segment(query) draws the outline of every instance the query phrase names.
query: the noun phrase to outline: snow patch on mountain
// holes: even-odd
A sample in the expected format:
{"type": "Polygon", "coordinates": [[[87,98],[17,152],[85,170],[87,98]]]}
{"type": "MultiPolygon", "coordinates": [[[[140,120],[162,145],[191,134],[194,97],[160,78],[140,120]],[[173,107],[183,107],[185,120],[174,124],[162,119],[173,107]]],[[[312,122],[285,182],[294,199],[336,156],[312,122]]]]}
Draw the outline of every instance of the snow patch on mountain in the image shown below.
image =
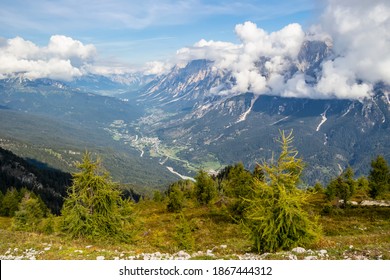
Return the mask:
{"type": "Polygon", "coordinates": [[[326,112],[328,111],[329,107],[321,114],[322,119],[318,126],[317,125],[316,131],[318,132],[323,124],[327,121],[326,112]]]}

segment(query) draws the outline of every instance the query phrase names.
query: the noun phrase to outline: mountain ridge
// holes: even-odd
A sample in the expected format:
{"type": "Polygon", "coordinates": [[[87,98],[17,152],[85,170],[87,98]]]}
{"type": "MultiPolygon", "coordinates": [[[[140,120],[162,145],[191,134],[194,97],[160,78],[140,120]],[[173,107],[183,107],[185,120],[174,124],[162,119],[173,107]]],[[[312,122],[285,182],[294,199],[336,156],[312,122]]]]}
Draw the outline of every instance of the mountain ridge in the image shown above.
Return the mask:
{"type": "MultiPolygon", "coordinates": [[[[162,169],[185,176],[192,176],[200,169],[217,170],[241,160],[247,168],[253,168],[257,162],[270,159],[277,146],[275,142],[280,130],[294,130],[296,148],[308,163],[305,179],[310,184],[317,180],[327,181],[349,165],[355,167],[358,174],[364,174],[371,159],[379,153],[390,159],[389,133],[390,107],[389,97],[390,87],[383,83],[377,83],[373,89],[374,95],[365,99],[337,99],[331,96],[312,98],[278,94],[273,87],[263,94],[235,91],[236,77],[229,71],[217,68],[213,61],[199,59],[180,65],[176,65],[167,73],[155,76],[148,76],[134,87],[130,86],[123,91],[117,89],[123,87],[108,77],[89,76],[72,84],[43,79],[34,81],[0,80],[1,98],[0,107],[48,116],[96,129],[114,139],[115,145],[126,147],[126,154],[131,150],[141,158],[149,158],[159,164],[162,169]],[[98,95],[99,90],[93,90],[103,80],[101,87],[114,94],[107,96],[98,95]],[[77,87],[78,82],[85,83],[83,88],[77,87]]],[[[316,41],[304,41],[295,61],[290,61],[282,76],[285,83],[297,76],[303,76],[306,84],[314,86],[319,81],[324,62],[335,59],[330,42],[316,41]]],[[[266,66],[269,61],[267,57],[259,57],[256,67],[264,77],[271,74],[266,66]]]]}

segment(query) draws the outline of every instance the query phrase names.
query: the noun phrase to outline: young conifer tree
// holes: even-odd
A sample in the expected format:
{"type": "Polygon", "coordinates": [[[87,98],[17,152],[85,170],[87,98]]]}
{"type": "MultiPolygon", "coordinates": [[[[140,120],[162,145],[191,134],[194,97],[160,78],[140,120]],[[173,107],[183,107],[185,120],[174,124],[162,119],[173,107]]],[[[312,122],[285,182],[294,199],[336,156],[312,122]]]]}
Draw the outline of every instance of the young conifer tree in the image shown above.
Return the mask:
{"type": "Polygon", "coordinates": [[[100,160],[92,161],[89,152],[84,154],[83,161],[76,166],[80,169],[80,172],[73,174],[73,183],[69,191],[69,195],[65,200],[62,211],[63,220],[62,229],[73,237],[85,237],[89,239],[109,239],[129,242],[133,213],[131,201],[122,199],[117,184],[113,183],[110,178],[108,172],[104,171],[101,165],[100,160]]]}
{"type": "Polygon", "coordinates": [[[369,183],[370,193],[371,197],[376,198],[383,196],[385,193],[390,191],[390,170],[388,165],[384,157],[379,155],[376,159],[371,161],[371,169],[368,177],[369,183]]]}
{"type": "Polygon", "coordinates": [[[308,213],[302,208],[305,203],[308,195],[303,191],[297,188],[304,166],[302,160],[297,157],[298,153],[292,146],[293,137],[292,132],[287,136],[282,130],[281,137],[278,141],[281,145],[282,150],[278,159],[268,164],[264,162],[261,167],[264,172],[264,179],[260,180],[256,178],[254,180],[253,198],[247,200],[248,204],[245,215],[244,224],[255,249],[259,252],[274,252],[280,250],[287,250],[297,246],[303,246],[315,241],[320,236],[320,229],[314,217],[310,217],[308,213]]]}
{"type": "Polygon", "coordinates": [[[196,176],[195,179],[196,180],[195,187],[195,195],[197,200],[199,204],[204,205],[206,205],[210,203],[217,195],[217,191],[216,184],[212,177],[206,172],[202,170],[200,170],[196,176]]]}
{"type": "Polygon", "coordinates": [[[19,204],[18,208],[19,210],[15,212],[13,219],[13,229],[17,230],[26,231],[34,231],[38,229],[38,226],[42,221],[45,215],[48,211],[47,207],[43,203],[41,199],[29,191],[25,191],[24,196],[19,204]]]}
{"type": "Polygon", "coordinates": [[[352,167],[347,167],[340,175],[332,180],[327,187],[326,192],[328,199],[332,200],[336,197],[342,200],[342,207],[346,207],[348,205],[348,201],[352,198],[355,193],[357,183],[354,179],[354,173],[352,167]]]}

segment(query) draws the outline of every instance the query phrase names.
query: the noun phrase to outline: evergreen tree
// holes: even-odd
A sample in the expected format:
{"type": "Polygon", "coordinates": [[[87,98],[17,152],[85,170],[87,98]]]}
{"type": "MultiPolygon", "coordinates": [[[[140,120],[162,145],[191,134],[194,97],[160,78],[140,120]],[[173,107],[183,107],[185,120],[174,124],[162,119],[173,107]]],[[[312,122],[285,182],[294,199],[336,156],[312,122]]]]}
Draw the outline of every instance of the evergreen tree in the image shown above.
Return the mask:
{"type": "Polygon", "coordinates": [[[343,206],[345,207],[350,199],[355,193],[356,189],[356,182],[354,179],[354,173],[352,168],[350,167],[349,167],[343,171],[338,177],[332,180],[329,184],[327,188],[326,193],[329,199],[332,199],[336,197],[342,200],[343,200],[343,206]]]}
{"type": "Polygon", "coordinates": [[[107,172],[101,167],[100,160],[92,161],[89,153],[85,153],[82,162],[76,165],[80,170],[80,172],[73,174],[73,183],[69,190],[69,194],[64,203],[62,211],[63,221],[62,227],[64,231],[74,237],[82,236],[91,239],[113,239],[123,241],[129,241],[133,211],[131,201],[122,199],[121,194],[116,183],[112,182],[107,172]]]}
{"type": "Polygon", "coordinates": [[[175,238],[179,248],[182,249],[190,251],[194,249],[195,245],[195,239],[192,233],[192,228],[189,222],[183,213],[181,212],[178,216],[179,221],[177,224],[176,229],[176,233],[175,238]]]}
{"type": "Polygon", "coordinates": [[[171,185],[168,191],[168,199],[167,210],[170,212],[179,212],[184,208],[185,204],[185,200],[183,192],[180,188],[180,187],[177,183],[173,183],[175,184],[171,185]]]}
{"type": "Polygon", "coordinates": [[[361,200],[368,199],[369,197],[369,191],[370,191],[368,178],[364,176],[360,176],[356,181],[356,189],[354,197],[355,197],[361,200]]]}
{"type": "MultiPolygon", "coordinates": [[[[220,182],[220,189],[228,200],[227,205],[229,212],[234,221],[240,221],[243,217],[244,210],[247,206],[247,200],[244,200],[250,198],[252,194],[252,188],[253,176],[249,171],[245,169],[242,163],[237,164],[226,168],[222,171],[223,176],[219,177],[223,179],[220,182]]],[[[264,174],[258,173],[259,177],[257,178],[263,178],[264,174]]]]}
{"type": "Polygon", "coordinates": [[[281,132],[281,137],[278,141],[281,145],[282,151],[277,161],[272,161],[270,164],[264,163],[260,166],[264,172],[265,176],[264,180],[254,179],[254,193],[253,198],[248,199],[249,206],[246,210],[246,215],[244,223],[254,247],[259,252],[274,252],[280,250],[287,250],[299,245],[303,246],[316,240],[320,233],[320,229],[314,217],[309,215],[302,207],[306,202],[307,197],[304,191],[297,188],[304,165],[301,159],[297,158],[298,152],[291,147],[293,139],[292,132],[286,136],[284,132],[281,132]]]}
{"type": "Polygon", "coordinates": [[[0,189],[0,215],[2,215],[2,211],[3,203],[4,195],[2,191],[0,189]]]}
{"type": "Polygon", "coordinates": [[[153,201],[158,202],[159,202],[163,201],[164,198],[160,190],[157,190],[153,192],[153,201]]]}
{"type": "Polygon", "coordinates": [[[0,209],[0,215],[2,216],[13,217],[15,213],[18,209],[19,202],[20,202],[22,197],[20,192],[16,189],[15,188],[12,188],[8,189],[3,198],[2,203],[0,209]]]}
{"type": "Polygon", "coordinates": [[[215,198],[217,194],[216,184],[215,182],[210,175],[205,172],[205,171],[201,170],[197,175],[195,178],[196,181],[195,186],[195,194],[196,198],[199,203],[199,204],[204,205],[208,204],[212,201],[211,200],[215,198]]]}
{"type": "Polygon", "coordinates": [[[317,181],[314,186],[313,189],[316,193],[323,193],[324,191],[324,189],[321,183],[317,181]]]}
{"type": "Polygon", "coordinates": [[[375,199],[384,195],[385,193],[390,191],[390,174],[389,167],[386,161],[383,156],[379,156],[374,160],[372,160],[371,165],[371,169],[368,178],[369,182],[370,196],[375,199]]]}
{"type": "Polygon", "coordinates": [[[38,229],[38,226],[47,212],[49,211],[46,206],[41,199],[40,199],[30,192],[28,191],[24,193],[24,196],[18,206],[18,211],[16,211],[13,220],[13,228],[16,230],[30,231],[34,231],[38,229]]]}
{"type": "Polygon", "coordinates": [[[256,165],[253,172],[253,177],[256,178],[261,181],[264,181],[265,177],[265,174],[260,164],[256,164],[256,165]]]}

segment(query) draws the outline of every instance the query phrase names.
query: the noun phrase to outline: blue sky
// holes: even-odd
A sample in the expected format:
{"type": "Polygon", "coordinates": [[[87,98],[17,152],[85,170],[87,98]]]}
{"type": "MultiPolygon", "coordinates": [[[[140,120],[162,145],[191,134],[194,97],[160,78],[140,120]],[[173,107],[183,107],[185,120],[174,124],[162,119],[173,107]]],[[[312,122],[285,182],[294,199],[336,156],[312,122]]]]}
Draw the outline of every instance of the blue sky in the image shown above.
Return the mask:
{"type": "Polygon", "coordinates": [[[193,45],[201,39],[226,41],[236,43],[237,39],[234,31],[235,25],[249,20],[269,32],[278,30],[290,23],[298,23],[305,27],[310,25],[319,12],[318,4],[322,1],[303,0],[255,1],[215,0],[191,0],[185,1],[161,0],[153,1],[149,0],[135,1],[117,0],[113,1],[95,0],[36,0],[32,1],[18,0],[1,0],[0,5],[0,37],[7,39],[19,36],[40,46],[45,46],[52,35],[64,35],[80,41],[84,44],[93,44],[96,48],[100,60],[114,64],[139,65],[149,61],[166,59],[174,54],[180,48],[193,45]]]}

